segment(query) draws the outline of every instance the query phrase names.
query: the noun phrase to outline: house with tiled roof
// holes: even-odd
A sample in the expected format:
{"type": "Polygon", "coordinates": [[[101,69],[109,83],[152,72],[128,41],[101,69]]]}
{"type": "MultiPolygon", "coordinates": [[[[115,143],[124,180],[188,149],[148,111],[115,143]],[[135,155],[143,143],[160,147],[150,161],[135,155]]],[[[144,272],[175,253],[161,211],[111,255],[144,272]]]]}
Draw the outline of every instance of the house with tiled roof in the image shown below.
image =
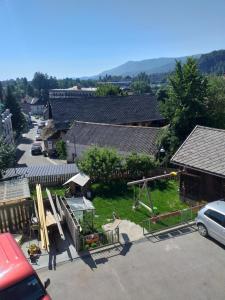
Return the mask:
{"type": "Polygon", "coordinates": [[[47,103],[45,99],[42,96],[38,98],[32,98],[30,102],[30,111],[32,115],[40,115],[42,116],[43,114],[47,103]]]}
{"type": "Polygon", "coordinates": [[[64,139],[67,149],[67,162],[73,162],[75,157],[80,157],[84,151],[93,146],[115,148],[120,154],[125,155],[133,152],[140,153],[154,156],[158,153],[157,140],[161,129],[156,127],[149,127],[133,126],[121,125],[85,122],[76,121],[68,131],[65,136],[64,139]]]}
{"type": "Polygon", "coordinates": [[[165,123],[164,117],[160,114],[157,99],[152,95],[133,95],[131,96],[121,96],[99,97],[84,97],[69,99],[61,98],[63,99],[51,99],[50,104],[46,112],[46,118],[48,118],[49,110],[51,108],[51,114],[56,128],[67,129],[71,126],[74,120],[78,121],[110,124],[129,125],[154,126],[160,126],[165,123]]]}
{"type": "Polygon", "coordinates": [[[200,126],[196,126],[194,129],[174,155],[171,160],[171,162],[182,170],[180,181],[180,190],[181,196],[185,199],[202,200],[211,201],[225,198],[225,130],[200,126]]]}
{"type": "Polygon", "coordinates": [[[72,125],[74,121],[94,123],[98,123],[120,125],[143,126],[154,127],[160,127],[165,124],[165,120],[161,114],[160,115],[157,99],[152,95],[134,95],[130,96],[93,97],[80,97],[65,99],[67,98],[57,99],[50,99],[45,115],[45,118],[50,120],[51,125],[44,133],[45,148],[48,152],[48,144],[52,150],[56,142],[60,139],[64,138],[66,133],[72,125]]]}

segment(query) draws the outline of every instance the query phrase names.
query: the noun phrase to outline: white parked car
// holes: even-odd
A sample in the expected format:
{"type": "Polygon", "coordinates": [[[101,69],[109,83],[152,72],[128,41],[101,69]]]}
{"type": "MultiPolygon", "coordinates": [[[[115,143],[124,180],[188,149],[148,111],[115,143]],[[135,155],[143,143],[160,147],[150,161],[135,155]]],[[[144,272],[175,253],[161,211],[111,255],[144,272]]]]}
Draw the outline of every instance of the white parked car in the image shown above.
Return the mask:
{"type": "Polygon", "coordinates": [[[198,228],[199,233],[204,237],[209,236],[213,238],[219,242],[225,245],[225,201],[219,200],[209,203],[201,209],[198,213],[196,220],[196,224],[198,228]]]}

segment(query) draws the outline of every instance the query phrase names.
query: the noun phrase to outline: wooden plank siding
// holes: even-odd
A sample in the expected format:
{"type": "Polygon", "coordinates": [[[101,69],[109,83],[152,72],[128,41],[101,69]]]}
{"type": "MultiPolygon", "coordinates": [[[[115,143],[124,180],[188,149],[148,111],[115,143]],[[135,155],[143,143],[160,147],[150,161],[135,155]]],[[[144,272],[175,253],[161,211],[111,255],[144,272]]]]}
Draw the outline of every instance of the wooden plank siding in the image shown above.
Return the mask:
{"type": "Polygon", "coordinates": [[[225,198],[225,178],[219,177],[195,170],[187,169],[187,172],[180,175],[180,195],[183,200],[205,201],[209,202],[225,198]]]}
{"type": "Polygon", "coordinates": [[[76,219],[73,214],[68,205],[67,206],[65,200],[60,197],[59,199],[60,203],[61,206],[64,213],[65,219],[71,235],[73,242],[77,252],[80,250],[80,228],[78,224],[76,224],[76,219]]]}
{"type": "Polygon", "coordinates": [[[33,213],[34,212],[33,203],[31,200],[25,200],[18,203],[11,204],[7,205],[1,205],[0,208],[0,231],[1,233],[8,232],[14,233],[21,232],[24,230],[30,220],[33,213]]]}

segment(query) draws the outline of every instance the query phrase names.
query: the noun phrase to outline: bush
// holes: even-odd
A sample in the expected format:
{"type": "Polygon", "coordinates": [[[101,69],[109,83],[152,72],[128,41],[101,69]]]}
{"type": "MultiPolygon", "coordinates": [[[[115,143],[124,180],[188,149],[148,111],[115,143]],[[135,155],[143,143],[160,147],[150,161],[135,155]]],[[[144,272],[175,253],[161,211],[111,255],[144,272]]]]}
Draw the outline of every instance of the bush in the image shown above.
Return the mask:
{"type": "Polygon", "coordinates": [[[93,179],[107,183],[111,180],[116,171],[121,169],[121,158],[117,152],[118,151],[108,148],[92,147],[85,152],[82,157],[77,163],[80,170],[85,173],[89,175],[93,179]]]}
{"type": "Polygon", "coordinates": [[[3,173],[6,169],[11,167],[15,164],[15,160],[16,150],[14,146],[12,145],[5,144],[4,140],[0,137],[0,178],[1,178],[3,173]]]}
{"type": "Polygon", "coordinates": [[[58,141],[56,144],[56,148],[57,154],[60,159],[66,159],[67,155],[65,142],[62,140],[58,141]]]}
{"type": "Polygon", "coordinates": [[[118,182],[115,180],[120,177],[121,184],[124,184],[121,180],[121,174],[129,173],[132,177],[148,175],[150,171],[157,167],[157,163],[155,159],[149,155],[133,153],[125,157],[120,156],[116,150],[108,148],[92,147],[87,150],[83,155],[81,159],[77,161],[78,166],[80,170],[90,176],[94,180],[98,182],[105,183],[108,185],[111,184],[111,190],[113,185],[118,186],[118,182]]]}
{"type": "Polygon", "coordinates": [[[148,175],[151,170],[157,167],[157,164],[154,158],[150,156],[143,154],[132,153],[126,157],[125,162],[125,167],[127,171],[130,175],[134,176],[139,175],[137,176],[143,175],[141,176],[148,175]]]}

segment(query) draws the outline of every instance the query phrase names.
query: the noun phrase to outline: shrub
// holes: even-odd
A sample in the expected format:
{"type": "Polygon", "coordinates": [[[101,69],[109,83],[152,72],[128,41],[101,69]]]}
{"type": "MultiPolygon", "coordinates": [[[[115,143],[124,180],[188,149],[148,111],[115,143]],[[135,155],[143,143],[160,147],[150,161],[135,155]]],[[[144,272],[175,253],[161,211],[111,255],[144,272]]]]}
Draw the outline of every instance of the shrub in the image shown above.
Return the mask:
{"type": "Polygon", "coordinates": [[[125,162],[125,167],[129,174],[133,176],[140,175],[145,176],[143,175],[148,175],[149,171],[150,171],[158,166],[154,158],[150,156],[143,154],[132,153],[126,157],[125,162]]]}
{"type": "Polygon", "coordinates": [[[56,148],[57,154],[60,159],[66,159],[67,155],[66,146],[64,141],[62,140],[58,141],[56,144],[56,148]]]}
{"type": "Polygon", "coordinates": [[[122,160],[120,156],[117,152],[116,150],[108,148],[92,147],[85,152],[82,157],[77,163],[80,170],[87,174],[92,178],[98,181],[101,181],[107,183],[111,180],[116,171],[120,171],[121,169],[121,162],[122,160]]]}

